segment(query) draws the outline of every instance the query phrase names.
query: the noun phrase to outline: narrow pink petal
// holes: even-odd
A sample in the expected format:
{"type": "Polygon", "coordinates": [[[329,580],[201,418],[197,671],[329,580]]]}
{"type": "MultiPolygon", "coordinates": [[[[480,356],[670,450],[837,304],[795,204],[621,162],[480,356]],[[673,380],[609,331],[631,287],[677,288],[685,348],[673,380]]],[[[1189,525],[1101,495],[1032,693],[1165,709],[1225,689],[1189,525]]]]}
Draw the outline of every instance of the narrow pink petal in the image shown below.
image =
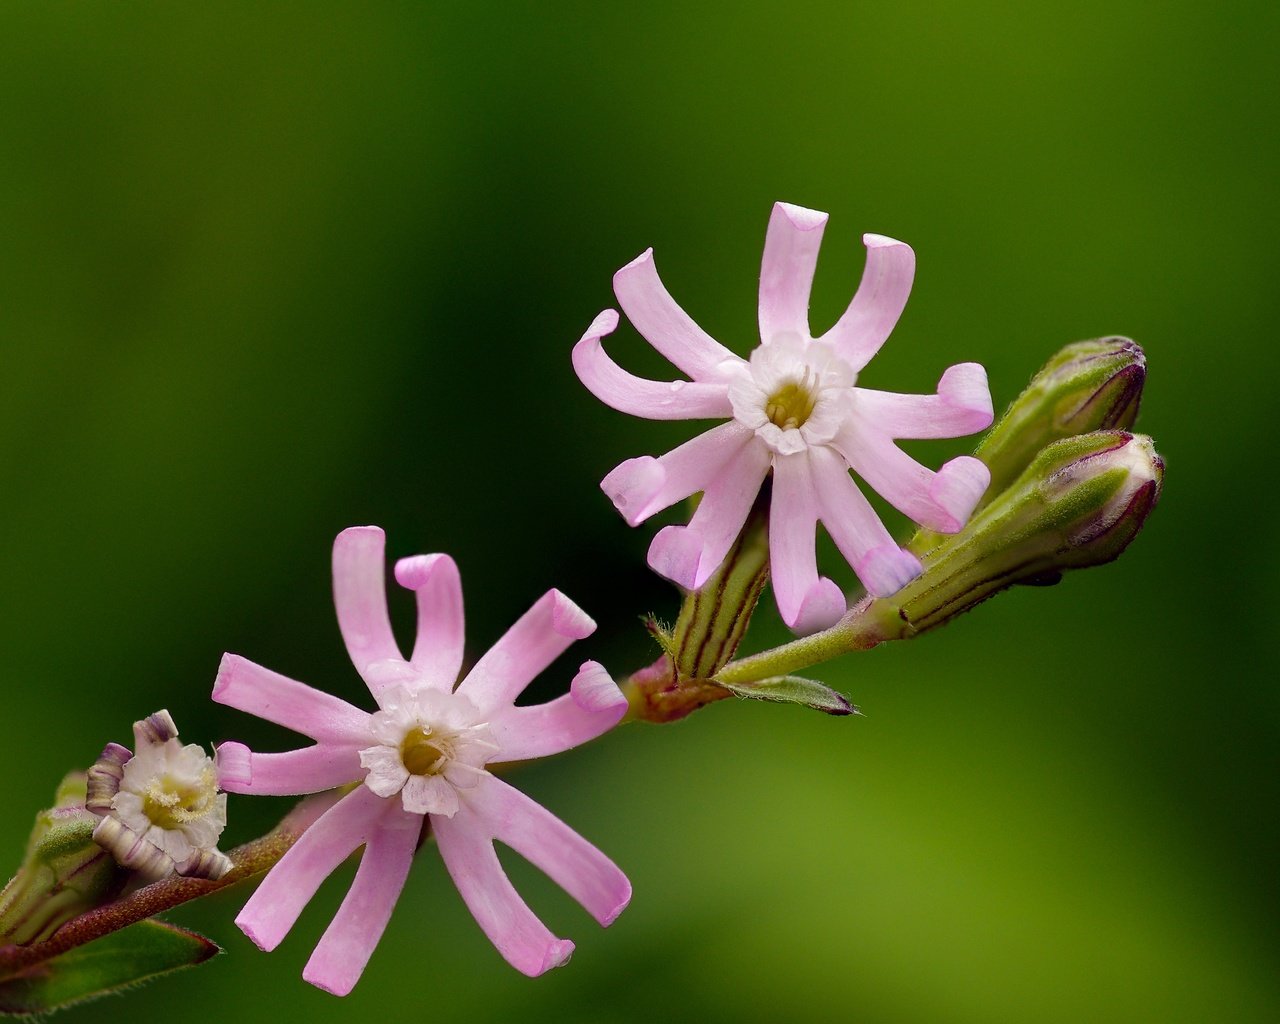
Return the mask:
{"type": "Polygon", "coordinates": [[[501,865],[486,827],[468,807],[464,806],[451,818],[435,817],[431,819],[442,859],[462,898],[482,929],[504,958],[516,969],[529,976],[536,976],[566,961],[574,948],[573,942],[555,937],[533,913],[512,886],[501,865]]]}
{"type": "Polygon", "coordinates": [[[871,428],[860,415],[836,437],[835,445],[851,466],[883,498],[918,524],[943,533],[955,533],[963,527],[989,481],[989,475],[972,466],[979,461],[966,456],[946,464],[935,474],[902,451],[890,439],[871,428]]]}
{"type": "Polygon", "coordinates": [[[335,606],[341,632],[352,662],[376,698],[387,685],[386,663],[404,663],[392,632],[387,607],[384,558],[385,534],[378,527],[355,527],[343,531],[335,541],[333,552],[333,582],[335,606]]]}
{"type": "Polygon", "coordinates": [[[703,498],[687,526],[670,526],[659,532],[650,547],[649,564],[655,571],[689,590],[698,590],[719,567],[740,533],[770,466],[771,454],[767,446],[756,438],[752,438],[734,454],[705,491],[703,498]]]}
{"type": "Polygon", "coordinates": [[[388,802],[374,794],[366,786],[359,786],[340,800],[309,827],[283,857],[267,874],[235,920],[236,925],[260,948],[270,951],[280,943],[320,885],[367,837],[374,823],[388,808],[388,802]]]}
{"type": "Polygon", "coordinates": [[[842,458],[829,449],[815,449],[810,452],[812,474],[818,491],[821,518],[832,538],[869,593],[875,596],[887,596],[895,592],[920,573],[921,565],[916,557],[898,546],[852,478],[842,458]]]}
{"type": "Polygon", "coordinates": [[[967,522],[990,483],[990,470],[978,459],[971,456],[960,456],[945,463],[936,474],[930,486],[930,492],[932,499],[962,526],[967,522]]]}
{"type": "Polygon", "coordinates": [[[490,720],[490,728],[501,752],[493,758],[493,763],[537,758],[559,753],[598,737],[618,723],[627,711],[627,700],[603,667],[595,662],[586,662],[574,680],[569,693],[541,705],[501,708],[490,720]]]}
{"type": "Polygon", "coordinates": [[[818,576],[816,562],[816,527],[818,516],[817,495],[811,478],[808,453],[775,457],[769,528],[771,579],[780,614],[790,628],[799,633],[813,632],[834,624],[848,610],[844,595],[832,580],[818,576]]]}
{"type": "Polygon", "coordinates": [[[333,995],[345,996],[355,987],[385,929],[408,874],[423,822],[423,817],[391,808],[371,832],[354,880],[336,915],[314,950],[303,972],[303,979],[333,995]]]}
{"type": "Polygon", "coordinates": [[[497,778],[491,777],[464,795],[466,804],[484,824],[488,832],[520,854],[555,881],[603,926],[611,924],[628,904],[631,897],[631,886],[627,878],[611,860],[534,800],[497,778]]]}
{"type": "Polygon", "coordinates": [[[871,595],[885,598],[895,593],[922,573],[923,567],[918,558],[910,551],[894,543],[873,548],[858,562],[853,565],[854,570],[871,595]]]}
{"type": "Polygon", "coordinates": [[[476,664],[457,688],[457,692],[467,696],[486,716],[510,705],[537,675],[543,671],[576,640],[589,636],[595,629],[595,622],[564,594],[553,588],[540,598],[476,664]]]}
{"type": "Polygon", "coordinates": [[[612,331],[617,321],[616,313],[607,309],[594,322],[573,350],[572,359],[575,370],[581,381],[594,395],[611,408],[635,416],[657,420],[720,418],[732,416],[727,383],[700,383],[685,381],[661,382],[637,377],[617,365],[604,350],[598,338],[612,331]]]}
{"type": "Polygon", "coordinates": [[[703,540],[685,526],[671,525],[659,530],[652,540],[647,555],[647,563],[655,573],[689,591],[697,589],[697,580],[703,557],[703,540]]]}
{"type": "Polygon", "coordinates": [[[827,214],[780,202],[774,205],[767,232],[762,262],[759,296],[759,323],[762,342],[768,344],[778,333],[792,333],[807,341],[811,338],[808,317],[811,288],[824,229],[827,221],[827,214]]]}
{"type": "Polygon", "coordinates": [[[867,233],[862,239],[867,249],[866,265],[857,291],[849,307],[822,340],[833,343],[838,355],[856,371],[860,370],[868,363],[891,333],[906,305],[914,278],[915,256],[909,245],[884,236],[867,233]]]}
{"type": "Polygon", "coordinates": [[[309,747],[281,753],[255,753],[242,743],[226,742],[217,747],[217,764],[219,783],[228,792],[256,795],[299,795],[332,789],[361,779],[365,773],[360,764],[358,748],[352,745],[319,744],[309,747]]]}
{"type": "Polygon", "coordinates": [[[741,359],[711,337],[673,300],[660,280],[653,259],[651,248],[616,273],[613,280],[615,293],[622,308],[637,330],[660,353],[694,381],[714,382],[723,379],[722,363],[742,363],[741,359]]]}
{"type": "Polygon", "coordinates": [[[459,571],[453,559],[443,553],[402,558],[395,566],[395,576],[400,585],[415,592],[417,605],[417,630],[411,663],[418,677],[417,684],[451,692],[462,665],[465,641],[463,603],[459,571]]]}
{"type": "Polygon", "coordinates": [[[646,456],[629,460],[621,464],[605,477],[600,485],[630,526],[637,525],[657,512],[707,487],[728,463],[754,436],[749,429],[732,420],[714,427],[658,458],[646,456]]]}
{"type": "Polygon", "coordinates": [[[367,735],[368,713],[336,697],[274,672],[239,656],[228,653],[223,656],[212,692],[212,700],[257,716],[323,742],[361,742],[367,735]]]}
{"type": "Polygon", "coordinates": [[[993,407],[985,370],[979,363],[964,363],[952,366],[942,375],[936,395],[906,395],[859,388],[855,393],[855,399],[866,420],[875,423],[877,430],[896,439],[953,438],[983,430],[993,422],[993,407]]]}
{"type": "Polygon", "coordinates": [[[617,713],[620,718],[627,708],[627,699],[607,670],[598,662],[589,660],[583,663],[571,683],[570,693],[576,703],[586,711],[617,713]]]}

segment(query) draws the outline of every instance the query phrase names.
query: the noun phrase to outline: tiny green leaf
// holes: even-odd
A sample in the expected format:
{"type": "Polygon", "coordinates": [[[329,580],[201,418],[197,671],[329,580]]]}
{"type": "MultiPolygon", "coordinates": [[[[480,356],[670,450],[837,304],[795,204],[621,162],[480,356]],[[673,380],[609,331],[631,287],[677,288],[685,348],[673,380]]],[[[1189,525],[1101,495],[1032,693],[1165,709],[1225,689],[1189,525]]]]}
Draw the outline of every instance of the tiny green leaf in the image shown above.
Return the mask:
{"type": "Polygon", "coordinates": [[[0,1014],[19,1015],[43,1014],[131,986],[165,973],[204,962],[220,951],[215,943],[196,933],[156,920],[145,920],[72,949],[56,957],[30,965],[0,979],[0,1014]]]}
{"type": "Polygon", "coordinates": [[[718,685],[741,697],[776,702],[799,704],[832,715],[841,716],[860,713],[859,709],[838,692],[817,681],[789,675],[769,678],[758,681],[729,683],[713,680],[718,685]]]}

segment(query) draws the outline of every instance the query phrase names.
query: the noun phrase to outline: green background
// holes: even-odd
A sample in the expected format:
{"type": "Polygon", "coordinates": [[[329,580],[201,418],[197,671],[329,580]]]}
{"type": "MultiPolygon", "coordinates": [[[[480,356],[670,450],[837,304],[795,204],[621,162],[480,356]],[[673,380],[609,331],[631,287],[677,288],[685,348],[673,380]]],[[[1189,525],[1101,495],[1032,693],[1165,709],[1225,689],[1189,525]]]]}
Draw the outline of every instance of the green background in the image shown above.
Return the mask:
{"type": "MultiPolygon", "coordinates": [[[[106,1005],[115,1012],[212,1020],[721,1021],[1272,1021],[1280,1017],[1278,868],[1274,482],[1278,7],[1272,3],[793,3],[781,5],[215,4],[6,3],[0,13],[0,724],[0,848],[15,866],[28,823],[66,769],[84,765],[140,716],[166,705],[190,742],[239,738],[280,750],[292,737],[206,699],[221,652],[228,649],[353,700],[363,699],[333,623],[327,561],[333,535],[353,523],[385,526],[392,556],[448,550],[463,569],[471,650],[479,653],[548,586],[564,588],[601,623],[541,684],[544,696],[564,689],[576,658],[599,657],[620,676],[652,655],[635,615],[675,613],[674,594],[642,565],[652,526],[627,529],[596,484],[622,458],[667,450],[693,428],[631,419],[604,408],[575,382],[568,351],[610,296],[611,273],[651,244],[673,294],[708,330],[741,353],[754,345],[756,275],[769,205],[778,198],[832,213],[813,302],[815,326],[834,321],[858,280],[863,230],[909,240],[920,258],[916,288],[898,330],[863,378],[871,386],[925,391],[950,362],[983,361],[1000,407],[1061,343],[1112,332],[1138,338],[1151,364],[1140,424],[1169,462],[1165,500],[1121,562],[999,598],[941,633],[832,664],[821,675],[865,708],[863,720],[726,701],[673,728],[633,727],[521,776],[519,784],[611,854],[635,882],[634,905],[606,932],[524,864],[511,867],[532,905],[579,949],[569,967],[530,981],[506,966],[473,924],[432,851],[424,852],[361,985],[343,1002],[308,987],[298,974],[351,876],[340,871],[278,952],[262,955],[230,924],[245,890],[172,915],[223,943],[227,956],[106,1005]]],[[[263,829],[284,804],[232,797],[232,843],[263,829]]],[[[629,367],[657,374],[663,365],[627,326],[610,348],[629,367]]],[[[757,647],[785,636],[770,606],[748,641],[757,647]]],[[[412,602],[397,595],[394,612],[408,635],[412,602]]],[[[931,462],[965,448],[923,445],[931,462]]],[[[62,1019],[101,1020],[96,1006],[62,1019]]]]}

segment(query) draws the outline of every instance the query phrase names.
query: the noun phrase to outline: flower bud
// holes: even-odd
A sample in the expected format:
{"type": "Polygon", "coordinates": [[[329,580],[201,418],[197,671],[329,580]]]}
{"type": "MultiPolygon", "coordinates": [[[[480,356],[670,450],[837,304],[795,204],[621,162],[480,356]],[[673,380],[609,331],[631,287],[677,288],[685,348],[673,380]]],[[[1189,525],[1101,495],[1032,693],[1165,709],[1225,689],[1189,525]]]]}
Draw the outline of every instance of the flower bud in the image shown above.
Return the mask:
{"type": "Polygon", "coordinates": [[[1148,437],[1120,431],[1099,431],[1050,443],[1031,463],[1022,475],[958,534],[946,538],[923,556],[924,573],[891,598],[908,634],[934,628],[1012,584],[1055,583],[1063,571],[1105,563],[1117,558],[1138,533],[1159,497],[1165,468],[1148,437]]]}
{"type": "Polygon", "coordinates": [[[1017,478],[1040,451],[1056,440],[1100,430],[1129,429],[1136,419],[1146,374],[1145,357],[1139,345],[1124,337],[1110,337],[1073,343],[1060,350],[1036,375],[974,452],[990,469],[992,478],[983,504],[991,503],[1017,478]]]}
{"type": "Polygon", "coordinates": [[[69,774],[58,787],[54,806],[38,813],[21,868],[0,894],[0,946],[8,944],[24,945],[45,940],[65,922],[112,899],[119,893],[128,875],[92,838],[98,817],[85,809],[86,778],[82,771],[69,774]]]}

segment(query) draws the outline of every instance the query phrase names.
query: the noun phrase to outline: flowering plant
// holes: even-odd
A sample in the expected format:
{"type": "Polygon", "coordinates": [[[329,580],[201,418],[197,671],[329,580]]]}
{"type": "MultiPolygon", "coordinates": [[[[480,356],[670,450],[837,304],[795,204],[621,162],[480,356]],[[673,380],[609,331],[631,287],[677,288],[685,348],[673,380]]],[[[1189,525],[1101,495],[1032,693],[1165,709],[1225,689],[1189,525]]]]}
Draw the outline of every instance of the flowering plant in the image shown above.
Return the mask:
{"type": "Polygon", "coordinates": [[[228,740],[210,757],[197,745],[180,746],[172,717],[162,710],[135,723],[133,750],[110,742],[92,768],[69,775],[37,822],[19,870],[0,896],[0,1013],[42,1013],[205,960],[218,950],[209,940],[156,919],[176,905],[265,873],[235,922],[263,950],[280,943],[323,880],[359,849],[360,863],[350,889],[303,971],[304,979],[339,996],[352,990],[375,950],[418,851],[433,843],[470,913],[506,961],[530,976],[564,963],[572,950],[522,900],[497,859],[495,840],[522,854],[606,926],[631,900],[630,881],[606,855],[499,775],[529,761],[570,750],[626,721],[671,722],[729,696],[803,705],[839,717],[857,709],[823,682],[796,674],[830,659],[933,630],[1013,584],[1054,582],[1066,571],[1114,560],[1141,530],[1162,489],[1164,467],[1149,438],[1131,433],[1145,379],[1145,357],[1134,343],[1113,337],[1069,346],[1051,359],[974,451],[930,469],[904,452],[898,441],[959,437],[991,426],[993,406],[984,368],[971,362],[944,371],[933,395],[898,394],[864,387],[858,377],[893,329],[911,290],[916,256],[905,243],[866,234],[867,266],[851,304],[830,330],[814,337],[807,304],[827,215],[779,203],[768,222],[759,290],[760,342],[745,358],[711,338],[667,295],[648,250],[614,276],[614,291],[630,321],[687,379],[654,383],[618,367],[601,344],[620,324],[613,309],[599,314],[572,351],[573,368],[590,391],[616,410],[650,419],[724,419],[663,456],[631,458],[604,477],[603,489],[631,526],[700,493],[689,519],[657,531],[648,564],[682,592],[674,626],[647,620],[657,657],[618,682],[596,661],[583,662],[563,695],[537,705],[516,704],[526,687],[596,624],[561,592],[551,589],[483,655],[467,666],[459,569],[444,553],[401,558],[393,577],[416,597],[418,630],[408,658],[393,636],[385,588],[385,537],[376,526],[344,529],[332,547],[334,603],[344,645],[376,708],[370,711],[228,653],[214,681],[213,700],[298,732],[311,744],[271,754],[228,740]],[[219,850],[229,794],[303,797],[271,833],[228,851],[219,850]],[[737,658],[761,592],[770,584],[781,616],[798,637],[782,646],[737,658]],[[817,526],[823,525],[862,586],[850,595],[818,570],[817,526]],[[916,525],[896,539],[851,473],[916,525]]]}

